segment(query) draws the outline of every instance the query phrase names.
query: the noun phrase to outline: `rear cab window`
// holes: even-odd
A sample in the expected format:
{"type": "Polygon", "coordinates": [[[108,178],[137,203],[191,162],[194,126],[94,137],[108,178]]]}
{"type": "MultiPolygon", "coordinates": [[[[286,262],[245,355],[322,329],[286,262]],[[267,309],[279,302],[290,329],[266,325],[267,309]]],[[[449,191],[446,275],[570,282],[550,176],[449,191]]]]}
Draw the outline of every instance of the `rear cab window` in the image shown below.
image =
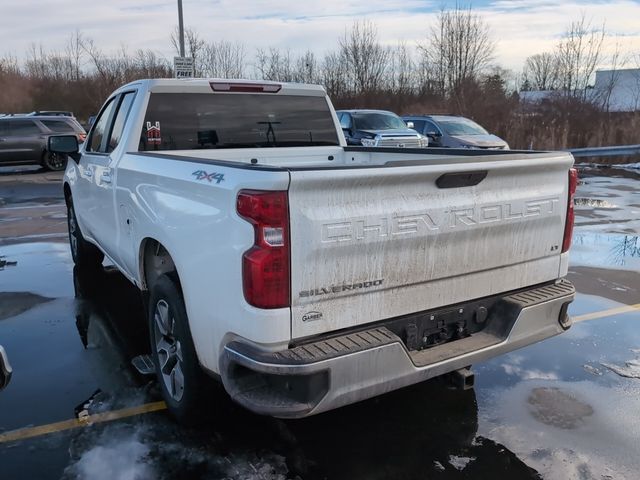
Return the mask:
{"type": "Polygon", "coordinates": [[[139,151],[272,147],[317,146],[338,146],[339,142],[332,114],[325,96],[309,96],[254,94],[174,93],[151,93],[146,112],[139,147],[139,151]]]}

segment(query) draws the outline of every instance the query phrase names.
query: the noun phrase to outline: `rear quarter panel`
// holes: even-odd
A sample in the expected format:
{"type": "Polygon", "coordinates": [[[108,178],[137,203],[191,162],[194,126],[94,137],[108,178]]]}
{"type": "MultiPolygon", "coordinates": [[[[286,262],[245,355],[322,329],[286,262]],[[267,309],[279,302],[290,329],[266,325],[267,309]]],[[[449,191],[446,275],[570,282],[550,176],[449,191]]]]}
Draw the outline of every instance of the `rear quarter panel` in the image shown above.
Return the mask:
{"type": "Polygon", "coordinates": [[[253,227],[236,215],[236,196],[242,188],[273,190],[287,190],[289,182],[289,172],[239,168],[172,159],[158,155],[125,154],[118,166],[116,200],[119,216],[121,264],[142,286],[140,249],[146,239],[156,239],[168,250],[176,266],[181,283],[192,335],[201,364],[211,371],[218,372],[218,354],[224,340],[237,334],[249,340],[282,348],[290,339],[290,309],[259,310],[247,304],[243,296],[241,262],[243,253],[252,246],[254,237],[253,227]],[[218,183],[211,174],[222,175],[223,179],[218,183]]]}

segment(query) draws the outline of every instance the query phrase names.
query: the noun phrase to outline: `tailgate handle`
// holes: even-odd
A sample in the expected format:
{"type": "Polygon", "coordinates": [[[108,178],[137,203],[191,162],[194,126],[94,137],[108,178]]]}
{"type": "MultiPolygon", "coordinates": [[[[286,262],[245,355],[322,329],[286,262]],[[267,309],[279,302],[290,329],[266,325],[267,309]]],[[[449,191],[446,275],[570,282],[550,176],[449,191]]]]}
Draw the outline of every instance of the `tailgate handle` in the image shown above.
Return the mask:
{"type": "Polygon", "coordinates": [[[455,188],[473,186],[477,185],[486,178],[489,171],[484,170],[480,171],[451,173],[442,174],[436,181],[437,188],[455,188]]]}

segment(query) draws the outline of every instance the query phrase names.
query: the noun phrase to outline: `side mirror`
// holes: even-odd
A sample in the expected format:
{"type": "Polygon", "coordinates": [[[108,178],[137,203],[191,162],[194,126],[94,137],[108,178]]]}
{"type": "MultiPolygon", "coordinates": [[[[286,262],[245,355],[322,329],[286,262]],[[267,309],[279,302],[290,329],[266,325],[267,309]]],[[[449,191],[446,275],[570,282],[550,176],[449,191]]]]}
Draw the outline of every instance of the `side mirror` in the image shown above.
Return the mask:
{"type": "Polygon", "coordinates": [[[4,349],[0,344],[0,390],[2,390],[9,384],[12,374],[12,369],[9,363],[8,358],[4,349]]]}
{"type": "Polygon", "coordinates": [[[409,121],[407,122],[406,123],[407,127],[411,129],[415,128],[414,123],[415,122],[409,121]]]}
{"type": "Polygon", "coordinates": [[[78,161],[79,144],[76,135],[56,135],[48,137],[48,143],[47,148],[49,152],[59,154],[68,155],[76,161],[78,161]]]}

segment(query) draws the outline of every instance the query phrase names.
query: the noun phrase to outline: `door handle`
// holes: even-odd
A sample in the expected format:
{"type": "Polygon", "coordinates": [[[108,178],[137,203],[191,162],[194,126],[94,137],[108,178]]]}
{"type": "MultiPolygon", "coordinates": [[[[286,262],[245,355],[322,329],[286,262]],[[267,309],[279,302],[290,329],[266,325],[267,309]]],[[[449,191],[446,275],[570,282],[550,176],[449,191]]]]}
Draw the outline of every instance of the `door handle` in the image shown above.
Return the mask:
{"type": "Polygon", "coordinates": [[[104,171],[103,171],[100,178],[102,183],[110,184],[112,181],[110,172],[104,171]]]}

